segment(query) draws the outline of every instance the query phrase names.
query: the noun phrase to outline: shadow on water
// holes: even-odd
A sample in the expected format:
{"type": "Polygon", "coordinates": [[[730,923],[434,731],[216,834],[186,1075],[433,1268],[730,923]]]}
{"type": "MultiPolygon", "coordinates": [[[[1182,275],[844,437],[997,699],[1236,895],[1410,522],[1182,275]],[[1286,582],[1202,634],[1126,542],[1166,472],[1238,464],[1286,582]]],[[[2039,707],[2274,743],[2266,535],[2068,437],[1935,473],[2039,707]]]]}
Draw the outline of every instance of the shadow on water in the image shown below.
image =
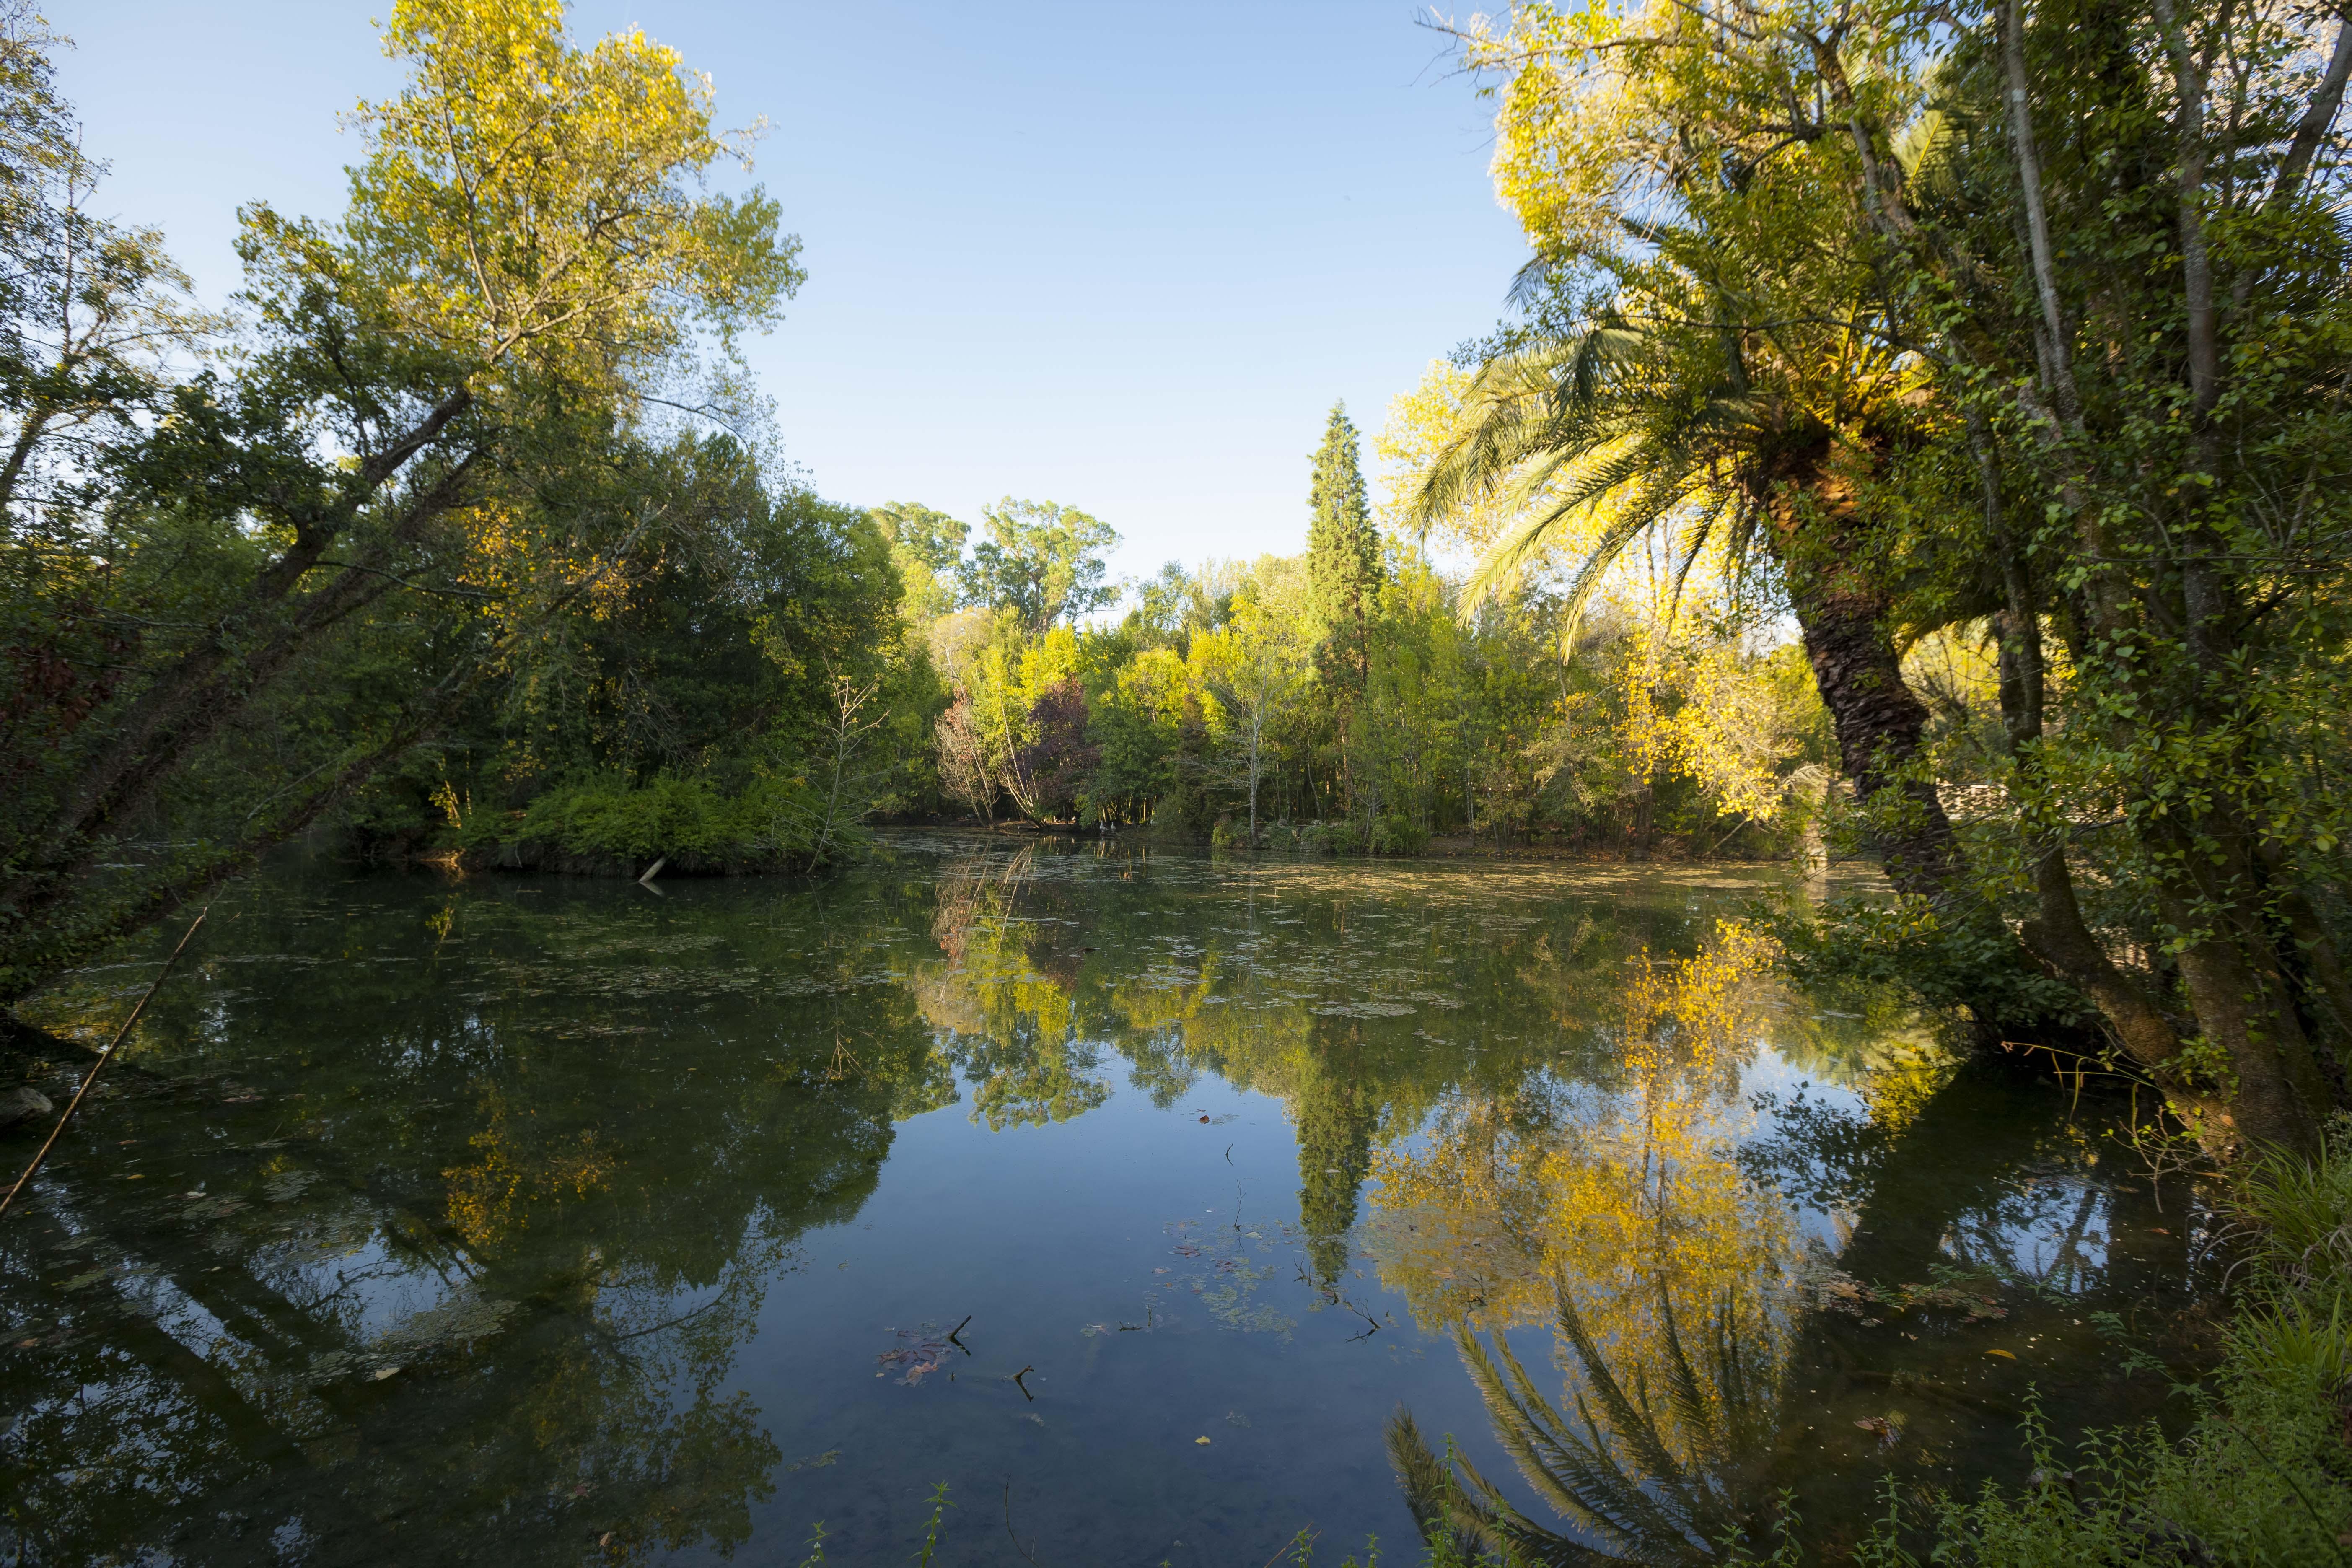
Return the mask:
{"type": "MultiPolygon", "coordinates": [[[[2034,1396],[2063,1428],[2142,1414],[2161,1380],[2114,1378],[2110,1312],[2160,1329],[2204,1298],[2189,1194],[2154,1194],[2039,1087],[1942,1063],[1920,1032],[1879,1003],[1853,1016],[1777,987],[1730,913],[1753,875],[1255,862],[909,834],[854,879],[635,888],[542,879],[361,877],[289,861],[226,902],[38,1186],[34,1209],[0,1228],[0,1562],[574,1563],[711,1556],[796,1563],[818,1518],[832,1563],[903,1562],[922,1538],[931,1486],[953,1486],[938,1563],[1260,1561],[1303,1523],[1347,1538],[1431,1528],[1664,1561],[1701,1560],[1724,1521],[1768,1532],[1784,1490],[1816,1546],[1853,1540],[1884,1484],[2015,1474],[2020,1419],[2034,1396]],[[1393,1434],[1415,1482],[1406,1505],[1384,1461],[1382,1420],[1402,1400],[1454,1437],[1461,1468],[1393,1434]]],[[[68,1037],[101,1036],[153,968],[143,950],[41,998],[35,1020],[68,1037]]]]}

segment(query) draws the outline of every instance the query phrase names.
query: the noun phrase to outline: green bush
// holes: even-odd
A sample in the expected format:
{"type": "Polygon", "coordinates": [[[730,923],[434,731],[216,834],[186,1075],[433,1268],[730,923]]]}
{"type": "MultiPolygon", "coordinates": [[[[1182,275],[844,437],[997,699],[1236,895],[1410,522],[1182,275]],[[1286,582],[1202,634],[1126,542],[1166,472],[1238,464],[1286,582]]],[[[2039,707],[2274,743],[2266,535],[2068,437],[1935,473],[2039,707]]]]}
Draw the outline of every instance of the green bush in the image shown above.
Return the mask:
{"type": "Polygon", "coordinates": [[[1384,816],[1375,823],[1368,837],[1367,847],[1370,854],[1385,856],[1417,856],[1425,849],[1430,837],[1426,829],[1416,822],[1398,816],[1384,816]]]}
{"type": "Polygon", "coordinates": [[[1363,852],[1364,844],[1362,832],[1353,821],[1345,818],[1310,825],[1300,837],[1303,846],[1315,852],[1337,855],[1356,855],[1363,852]]]}
{"type": "Polygon", "coordinates": [[[1966,1005],[1984,1020],[2022,1029],[2045,1025],[2071,1026],[2084,1022],[2084,999],[2073,987],[2024,966],[2013,934],[1988,910],[1973,918],[1946,914],[1920,898],[1906,896],[1888,901],[1853,898],[1832,899],[1815,909],[1797,900],[1759,909],[1750,915],[1781,944],[1786,968],[1800,984],[1811,987],[1891,987],[1934,1009],[1966,1005]]]}
{"type": "Polygon", "coordinates": [[[838,817],[828,826],[824,797],[796,780],[761,777],[730,796],[702,779],[659,775],[640,784],[609,779],[562,784],[538,796],[520,815],[501,820],[478,812],[460,834],[461,847],[487,855],[494,863],[542,864],[551,856],[589,862],[603,869],[635,868],[662,857],[684,872],[735,872],[806,868],[836,860],[864,842],[860,831],[838,817]]]}

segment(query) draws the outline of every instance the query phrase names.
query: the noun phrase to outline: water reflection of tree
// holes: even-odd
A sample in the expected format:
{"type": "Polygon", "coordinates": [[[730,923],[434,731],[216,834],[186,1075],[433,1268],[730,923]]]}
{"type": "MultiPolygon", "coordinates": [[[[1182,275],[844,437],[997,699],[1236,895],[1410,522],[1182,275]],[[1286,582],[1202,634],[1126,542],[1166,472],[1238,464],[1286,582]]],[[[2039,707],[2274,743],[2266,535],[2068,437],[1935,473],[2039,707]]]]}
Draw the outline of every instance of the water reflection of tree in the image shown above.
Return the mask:
{"type": "MultiPolygon", "coordinates": [[[[15,1419],[0,1441],[0,1513],[27,1561],[96,1561],[163,1549],[181,1560],[567,1562],[741,1543],[780,1457],[747,1397],[727,1392],[735,1358],[804,1229],[850,1218],[873,1189],[895,1117],[953,1091],[907,991],[865,983],[878,962],[871,935],[846,939],[821,908],[772,925],[651,905],[516,906],[493,889],[454,900],[475,927],[465,963],[436,946],[414,900],[333,910],[347,952],[426,955],[257,973],[250,963],[166,998],[151,1037],[194,1042],[105,1107],[106,1136],[157,1179],[127,1187],[98,1145],[55,1163],[37,1214],[0,1236],[0,1394],[15,1419]],[[803,990],[780,1019],[761,986],[781,973],[803,990]],[[234,1061],[233,1084],[205,1070],[234,1061]]],[[[256,953],[309,943],[299,900],[282,910],[261,899],[247,911],[240,940],[256,953]]],[[[107,1013],[94,994],[55,999],[54,1024],[107,1013]]]]}
{"type": "MultiPolygon", "coordinates": [[[[1750,984],[1758,951],[1737,933],[1691,961],[1635,966],[1618,1037],[1626,1071],[1603,1086],[1555,1084],[1515,1099],[1454,1104],[1424,1152],[1379,1162],[1373,1247],[1388,1282],[1404,1289],[1424,1323],[1449,1323],[1506,1451],[1570,1534],[1526,1516],[1457,1453],[1441,1462],[1406,1416],[1391,1432],[1391,1457],[1425,1535],[1503,1562],[1720,1562],[1727,1540],[1755,1554],[1775,1551],[1780,1497],[1834,1533],[1866,1517],[1890,1468],[1941,1481],[2013,1451],[2023,1389],[1987,1390],[1983,1343],[1958,1331],[1982,1316],[2021,1349],[2074,1333],[2103,1305],[2178,1308],[2186,1300],[2182,1251],[2142,1210],[2157,1200],[2146,1182],[2090,1180],[2100,1156],[2045,1092],[1981,1063],[1937,1075],[1899,1035],[1867,1060],[1841,1042],[1788,1037],[1784,1057],[1863,1068],[1871,1119],[1804,1095],[1780,1105],[1770,1135],[1752,1139],[1733,1070],[1751,1057],[1763,1002],[1789,1003],[1750,984]],[[1569,1388],[1564,1405],[1549,1404],[1511,1352],[1504,1330],[1548,1319],[1569,1388]],[[2101,1247],[2120,1227],[2141,1232],[2136,1250],[2101,1247]],[[1816,1216],[1811,1239],[1797,1225],[1801,1205],[1816,1216]]],[[[2063,1390],[2075,1426],[2145,1414],[2131,1393],[2077,1386],[2063,1390]]]]}
{"type": "Polygon", "coordinates": [[[1064,1121],[1106,1102],[1112,1085],[1099,1075],[1100,1055],[1081,1031],[1078,994],[1085,956],[1068,910],[1074,892],[1066,884],[1034,888],[1030,874],[1037,852],[1032,845],[1006,862],[973,856],[947,866],[940,879],[930,931],[946,961],[919,967],[914,990],[926,1020],[944,1037],[948,1058],[973,1087],[973,1116],[995,1129],[1064,1121]]]}
{"type": "MultiPolygon", "coordinates": [[[[1677,963],[1640,955],[1622,971],[1614,1031],[1616,1072],[1603,1084],[1541,1079],[1507,1096],[1459,1099],[1442,1114],[1423,1152],[1377,1161],[1371,1247],[1388,1283],[1404,1291],[1425,1327],[1460,1321],[1498,1330],[1554,1317],[1554,1279],[1564,1279],[1583,1320],[1629,1363],[1663,1364],[1672,1314],[1700,1322],[1733,1283],[1780,1279],[1793,1264],[1793,1218],[1776,1194],[1748,1181],[1729,1153],[1743,1111],[1737,1096],[1738,1065],[1753,1051],[1755,1001],[1747,989],[1761,954],[1756,940],[1736,930],[1699,957],[1677,963]]],[[[1738,1297],[1738,1335],[1749,1343],[1770,1343],[1776,1332],[1765,1291],[1750,1289],[1738,1297]]]]}
{"type": "Polygon", "coordinates": [[[1192,892],[1148,876],[1082,883],[1055,872],[1061,858],[1033,846],[1015,855],[967,855],[949,863],[940,879],[931,931],[942,960],[919,967],[914,984],[924,1014],[972,1087],[975,1117],[996,1128],[1062,1120],[1099,1105],[1110,1090],[1100,1071],[1113,1050],[1129,1061],[1132,1081],[1165,1109],[1208,1074],[1283,1100],[1298,1139],[1300,1211],[1315,1279],[1327,1288],[1347,1266],[1374,1148],[1423,1124],[1442,1104],[1521,1103],[1550,1068],[1587,1077],[1619,1072],[1617,1033],[1591,1024],[1623,984],[1622,960],[1647,937],[1675,941],[1690,924],[1685,900],[1594,900],[1563,911],[1549,883],[1514,901],[1458,878],[1432,879],[1402,910],[1393,881],[1333,867],[1257,867],[1243,889],[1221,880],[1198,911],[1170,912],[1192,892]],[[1475,1026],[1458,1026],[1454,1008],[1476,998],[1475,1026]]]}
{"type": "Polygon", "coordinates": [[[1496,1436],[1543,1502],[1608,1543],[1605,1551],[1531,1519],[1457,1450],[1441,1461],[1404,1410],[1391,1421],[1387,1444],[1411,1512],[1425,1541],[1455,1561],[1524,1563],[1635,1563],[1653,1568],[1717,1563],[1730,1551],[1758,1556],[1772,1533],[1766,1475],[1779,1414],[1777,1349],[1741,1342],[1737,1300],[1728,1294],[1698,1325],[1695,1346],[1663,1289],[1657,1306],[1664,1352],[1657,1366],[1636,1362],[1629,1390],[1582,1319],[1566,1279],[1555,1277],[1557,1330],[1581,1374],[1571,1420],[1542,1393],[1499,1332],[1492,1353],[1466,1327],[1456,1326],[1457,1347],[1494,1421],[1496,1436]]]}
{"type": "Polygon", "coordinates": [[[1369,1168],[1371,1141],[1382,1107],[1379,1085],[1361,1071],[1362,1025],[1357,1020],[1317,1019],[1309,1048],[1300,1065],[1290,1103],[1299,1152],[1301,1219],[1317,1282],[1328,1288],[1348,1265],[1358,1209],[1358,1192],[1369,1168]]]}

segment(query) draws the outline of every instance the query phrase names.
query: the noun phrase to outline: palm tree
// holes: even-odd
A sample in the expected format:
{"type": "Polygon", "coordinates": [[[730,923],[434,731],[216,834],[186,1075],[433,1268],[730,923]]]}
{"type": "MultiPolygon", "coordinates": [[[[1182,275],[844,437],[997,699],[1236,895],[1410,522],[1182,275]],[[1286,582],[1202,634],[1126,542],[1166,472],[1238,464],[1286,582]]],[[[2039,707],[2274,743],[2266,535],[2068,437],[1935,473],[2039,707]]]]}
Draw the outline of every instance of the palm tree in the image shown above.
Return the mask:
{"type": "Polygon", "coordinates": [[[1916,772],[1928,712],[1904,683],[1889,593],[1864,561],[1870,526],[1856,496],[1880,455],[1903,439],[1912,389],[1903,359],[1868,331],[1865,301],[1819,311],[1831,324],[1809,330],[1738,327],[1741,317],[1771,322],[1778,301],[1710,281],[1769,262],[1738,256],[1696,230],[1652,231],[1663,242],[1650,259],[1622,268],[1616,299],[1559,330],[1531,329],[1486,359],[1465,395],[1456,424],[1423,476],[1411,510],[1423,528],[1475,503],[1498,503],[1518,520],[1481,560],[1469,585],[1472,603],[1511,587],[1580,515],[1599,515],[1601,523],[1571,575],[1567,599],[1570,635],[1589,599],[1629,546],[1655,528],[1678,531],[1675,595],[1711,543],[1721,543],[1727,569],[1743,575],[1761,549],[1784,582],[1847,771],[1877,829],[1894,885],[1946,907],[1968,903],[1954,832],[1932,785],[1916,772]]]}

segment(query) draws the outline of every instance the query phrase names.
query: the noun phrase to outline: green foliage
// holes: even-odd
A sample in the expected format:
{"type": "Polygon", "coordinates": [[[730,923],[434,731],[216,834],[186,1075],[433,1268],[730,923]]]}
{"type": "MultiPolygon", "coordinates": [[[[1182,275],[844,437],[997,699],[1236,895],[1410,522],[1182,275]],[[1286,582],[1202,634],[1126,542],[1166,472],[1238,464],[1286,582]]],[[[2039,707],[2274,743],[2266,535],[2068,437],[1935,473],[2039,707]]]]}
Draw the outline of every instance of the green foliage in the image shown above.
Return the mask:
{"type": "MultiPolygon", "coordinates": [[[[678,872],[801,868],[816,858],[824,822],[822,798],[799,780],[758,779],[730,796],[703,780],[659,775],[645,782],[572,783],[549,790],[510,820],[488,824],[478,812],[458,836],[460,843],[494,863],[533,863],[564,868],[564,858],[633,874],[664,856],[678,872]]],[[[832,854],[854,848],[854,827],[835,824],[832,854]]]]}
{"type": "Polygon", "coordinates": [[[1309,613],[1318,640],[1318,663],[1326,681],[1346,689],[1363,682],[1370,656],[1370,626],[1381,579],[1381,553],[1360,470],[1359,438],[1342,404],[1333,405],[1324,438],[1313,457],[1307,558],[1312,596],[1309,613]]]}
{"type": "MultiPolygon", "coordinates": [[[[714,195],[704,176],[747,144],[714,123],[708,84],[640,33],[581,46],[551,0],[400,0],[383,28],[401,84],[352,117],[365,140],[339,221],[296,219],[258,205],[239,214],[246,282],[236,323],[189,311],[152,233],[90,224],[85,212],[96,168],[79,158],[71,116],[53,96],[39,27],[15,28],[0,56],[6,179],[0,403],[8,461],[0,471],[0,652],[14,680],[0,736],[0,998],[11,999],[217,883],[387,773],[420,781],[436,732],[466,728],[519,669],[558,670],[643,574],[716,580],[698,554],[743,513],[741,470],[655,428],[651,390],[731,383],[740,335],[767,328],[801,279],[797,248],[766,195],[714,195]]],[[[360,815],[412,832],[420,816],[415,791],[360,815]]],[[[643,725],[608,689],[585,703],[611,729],[643,725]]],[[[659,702],[680,709],[707,673],[676,671],[659,702]]],[[[632,633],[659,641],[659,607],[641,598],[632,633]]],[[[443,746],[467,784],[476,731],[443,746]]],[[[675,748],[713,745],[708,725],[675,748]]]]}
{"type": "Polygon", "coordinates": [[[1377,819],[1366,837],[1366,848],[1375,856],[1412,856],[1420,854],[1426,847],[1430,836],[1426,828],[1412,819],[1391,814],[1377,819]]]}
{"type": "Polygon", "coordinates": [[[1032,635],[1041,635],[1055,626],[1071,623],[1116,599],[1118,591],[1104,584],[1107,568],[1101,553],[1117,543],[1118,535],[1108,525],[1075,508],[1008,497],[982,513],[988,537],[976,546],[962,571],[965,594],[971,603],[1012,613],[1032,635]]]}
{"type": "Polygon", "coordinates": [[[949,1484],[942,1481],[936,1484],[929,1499],[930,1510],[927,1522],[924,1542],[917,1561],[920,1568],[928,1568],[935,1554],[946,1509],[956,1506],[948,1499],[949,1484]]]}
{"type": "Polygon", "coordinates": [[[670,525],[630,545],[614,589],[551,614],[424,753],[359,797],[348,816],[355,837],[377,853],[416,849],[446,822],[464,818],[459,843],[492,863],[670,855],[678,871],[755,868],[836,859],[857,841],[855,824],[871,811],[923,805],[937,789],[925,741],[942,698],[924,648],[903,635],[892,554],[869,516],[795,489],[772,494],[748,454],[730,437],[688,437],[659,452],[631,451],[616,470],[670,525]]]}
{"type": "Polygon", "coordinates": [[[892,559],[904,585],[907,617],[917,625],[926,624],[957,607],[956,573],[969,532],[969,524],[922,504],[892,501],[871,510],[870,517],[890,548],[892,559]]]}
{"type": "Polygon", "coordinates": [[[2085,1005],[2075,988],[2023,964],[2011,931],[1987,916],[1938,910],[1923,898],[1898,896],[1891,900],[1840,897],[1815,906],[1791,901],[1757,911],[1760,924],[1780,942],[1787,970],[1801,984],[1827,987],[1853,986],[1910,995],[1932,1009],[1968,1008],[1983,1020],[2024,1027],[2082,1026],[2089,1021],[2085,1005]]]}

